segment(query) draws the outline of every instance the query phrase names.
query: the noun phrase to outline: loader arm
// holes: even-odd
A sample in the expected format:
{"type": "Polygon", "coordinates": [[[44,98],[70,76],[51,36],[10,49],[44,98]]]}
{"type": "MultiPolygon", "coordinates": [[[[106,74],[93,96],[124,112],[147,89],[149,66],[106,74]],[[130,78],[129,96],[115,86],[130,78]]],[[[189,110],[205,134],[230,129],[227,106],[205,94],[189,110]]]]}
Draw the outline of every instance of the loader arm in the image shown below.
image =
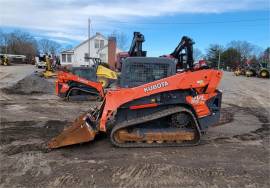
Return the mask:
{"type": "Polygon", "coordinates": [[[147,55],[147,51],[144,51],[142,48],[143,42],[145,42],[145,39],[143,34],[139,32],[134,32],[133,34],[133,38],[130,46],[129,51],[125,52],[119,52],[117,55],[117,60],[116,65],[118,70],[121,71],[122,67],[122,64],[125,58],[126,59],[128,57],[145,57],[147,55]]]}
{"type": "Polygon", "coordinates": [[[186,36],[183,36],[181,40],[175,49],[169,56],[167,55],[164,56],[168,57],[172,57],[177,60],[177,67],[178,65],[180,69],[185,68],[183,61],[183,56],[186,56],[186,60],[189,67],[189,68],[193,68],[194,59],[193,56],[193,45],[195,44],[193,40],[192,42],[192,39],[186,36]],[[182,53],[183,49],[186,52],[182,53]]]}
{"type": "Polygon", "coordinates": [[[147,53],[142,50],[142,43],[145,41],[144,36],[144,35],[139,32],[134,32],[134,34],[132,42],[130,48],[128,52],[129,56],[146,56],[143,54],[147,53]]]}

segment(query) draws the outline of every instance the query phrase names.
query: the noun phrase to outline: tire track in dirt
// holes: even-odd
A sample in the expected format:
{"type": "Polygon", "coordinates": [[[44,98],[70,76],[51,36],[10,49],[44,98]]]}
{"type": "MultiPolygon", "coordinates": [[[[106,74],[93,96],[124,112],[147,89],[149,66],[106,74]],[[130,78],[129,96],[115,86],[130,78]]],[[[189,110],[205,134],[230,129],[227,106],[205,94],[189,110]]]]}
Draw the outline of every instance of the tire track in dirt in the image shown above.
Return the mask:
{"type": "MultiPolygon", "coordinates": [[[[202,167],[184,167],[166,164],[135,164],[137,165],[124,166],[113,169],[112,176],[112,183],[118,187],[178,187],[178,185],[187,186],[201,186],[205,187],[214,186],[215,182],[212,180],[219,179],[225,186],[227,181],[233,182],[237,182],[237,178],[234,177],[242,176],[246,177],[240,181],[244,181],[248,184],[254,183],[251,176],[247,176],[245,170],[237,168],[227,169],[220,167],[200,168],[202,167]],[[204,183],[206,179],[210,180],[213,184],[208,183],[204,183]]],[[[220,186],[220,183],[216,185],[220,186]]]]}
{"type": "Polygon", "coordinates": [[[31,151],[44,151],[44,143],[51,138],[57,135],[64,127],[68,123],[65,121],[61,121],[51,120],[46,122],[32,121],[7,122],[1,122],[0,137],[0,143],[1,149],[3,153],[9,155],[13,155],[24,152],[31,151]],[[37,140],[37,143],[34,143],[33,140],[37,140]],[[16,144],[11,144],[16,141],[16,144]]]}
{"type": "MultiPolygon", "coordinates": [[[[0,132],[0,145],[8,145],[3,148],[3,153],[8,155],[12,155],[23,152],[30,151],[42,151],[44,147],[44,142],[58,134],[62,130],[64,126],[68,124],[66,121],[59,121],[51,120],[46,122],[32,121],[6,122],[2,122],[0,132]],[[26,141],[29,140],[30,143],[18,144],[14,147],[11,143],[15,141],[26,141]],[[40,139],[41,144],[35,143],[31,143],[31,139],[40,139]],[[24,132],[24,134],[20,133],[24,132]]],[[[224,142],[229,141],[235,138],[242,141],[255,140],[262,139],[269,135],[269,122],[268,118],[262,113],[263,109],[259,108],[251,108],[241,107],[234,104],[226,104],[230,107],[223,108],[221,114],[222,114],[220,123],[216,126],[226,126],[227,123],[231,123],[239,112],[243,112],[247,114],[247,116],[253,115],[257,118],[261,124],[260,128],[250,132],[230,137],[221,137],[207,140],[202,143],[205,144],[215,142],[224,142]]]]}
{"type": "MultiPolygon", "coordinates": [[[[220,122],[215,126],[225,126],[235,120],[235,118],[244,118],[238,115],[242,113],[246,116],[253,116],[257,119],[259,123],[259,128],[256,129],[252,131],[240,134],[237,134],[230,137],[222,137],[211,139],[211,138],[206,141],[203,142],[204,144],[216,142],[220,143],[229,141],[230,143],[232,139],[236,139],[241,141],[260,140],[270,135],[269,128],[270,126],[268,117],[266,112],[264,108],[260,107],[251,107],[253,106],[247,107],[242,107],[235,104],[225,104],[230,107],[222,108],[221,111],[221,117],[220,122]]],[[[257,125],[254,125],[254,129],[257,125]]]]}

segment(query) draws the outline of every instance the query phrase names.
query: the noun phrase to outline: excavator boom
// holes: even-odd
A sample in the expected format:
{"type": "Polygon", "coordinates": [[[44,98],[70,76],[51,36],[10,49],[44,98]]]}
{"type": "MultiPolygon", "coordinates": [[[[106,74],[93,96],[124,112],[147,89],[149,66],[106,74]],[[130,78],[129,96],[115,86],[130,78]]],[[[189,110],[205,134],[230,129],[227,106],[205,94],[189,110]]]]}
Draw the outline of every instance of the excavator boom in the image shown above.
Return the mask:
{"type": "Polygon", "coordinates": [[[131,45],[128,52],[120,52],[117,54],[117,58],[116,67],[121,72],[122,64],[125,58],[130,57],[145,57],[147,53],[147,52],[142,50],[142,45],[144,41],[145,43],[145,39],[143,34],[139,32],[134,32],[133,34],[133,38],[131,44],[131,45]]]}
{"type": "Polygon", "coordinates": [[[177,68],[184,69],[191,68],[192,70],[194,62],[193,55],[193,46],[195,43],[192,39],[186,36],[183,36],[181,40],[175,49],[172,53],[168,55],[164,55],[163,57],[167,57],[171,58],[176,59],[177,63],[177,68]]]}

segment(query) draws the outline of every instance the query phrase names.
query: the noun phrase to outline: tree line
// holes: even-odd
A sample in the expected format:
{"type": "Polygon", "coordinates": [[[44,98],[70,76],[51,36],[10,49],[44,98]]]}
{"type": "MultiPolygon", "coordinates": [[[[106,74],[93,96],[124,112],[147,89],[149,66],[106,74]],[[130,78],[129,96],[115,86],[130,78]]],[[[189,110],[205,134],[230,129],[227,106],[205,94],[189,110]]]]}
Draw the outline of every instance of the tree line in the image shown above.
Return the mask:
{"type": "MultiPolygon", "coordinates": [[[[71,44],[63,47],[58,43],[54,41],[42,38],[38,40],[29,33],[28,32],[24,32],[20,30],[16,30],[11,32],[3,32],[0,28],[0,53],[4,54],[8,54],[25,55],[29,57],[33,57],[41,53],[46,54],[56,54],[62,51],[67,49],[71,49],[72,48],[71,44]]],[[[116,38],[118,47],[121,49],[127,49],[127,37],[124,32],[119,32],[115,30],[109,35],[107,36],[113,36],[116,38]]]]}
{"type": "Polygon", "coordinates": [[[218,66],[223,69],[234,69],[238,67],[241,67],[245,66],[247,62],[250,64],[263,64],[265,67],[270,61],[270,49],[269,47],[265,49],[264,50],[253,44],[246,41],[231,41],[231,42],[227,44],[227,47],[217,44],[211,44],[206,50],[206,54],[204,58],[208,63],[211,67],[217,68],[218,66]]]}
{"type": "MultiPolygon", "coordinates": [[[[219,67],[225,69],[233,69],[237,67],[242,66],[249,60],[249,62],[257,64],[260,63],[269,64],[270,54],[270,48],[263,50],[257,46],[253,44],[246,41],[232,41],[225,47],[218,44],[210,44],[206,50],[206,54],[204,56],[199,49],[195,48],[194,51],[194,56],[195,60],[204,59],[207,61],[209,66],[215,68],[219,67]]],[[[56,54],[65,49],[58,43],[54,41],[43,38],[38,40],[30,34],[26,32],[20,30],[16,30],[11,32],[4,32],[0,30],[0,53],[24,55],[28,57],[33,57],[41,53],[56,54]]],[[[127,47],[127,38],[125,34],[114,31],[111,35],[116,37],[119,48],[126,49],[127,47]]]]}
{"type": "Polygon", "coordinates": [[[57,54],[62,47],[60,44],[54,41],[46,39],[42,39],[44,38],[38,40],[28,33],[20,30],[16,30],[11,32],[4,32],[0,30],[0,53],[5,54],[10,54],[25,55],[28,57],[33,57],[41,53],[53,54],[57,54]]]}

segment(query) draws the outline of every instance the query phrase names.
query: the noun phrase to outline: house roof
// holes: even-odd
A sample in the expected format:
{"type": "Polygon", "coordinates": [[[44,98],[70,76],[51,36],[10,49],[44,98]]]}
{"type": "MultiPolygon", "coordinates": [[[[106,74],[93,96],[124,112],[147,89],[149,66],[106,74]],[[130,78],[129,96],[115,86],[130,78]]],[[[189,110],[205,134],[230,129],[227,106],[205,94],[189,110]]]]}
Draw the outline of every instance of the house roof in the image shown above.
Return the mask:
{"type": "Polygon", "coordinates": [[[65,50],[60,53],[74,53],[74,50],[72,49],[68,50],[65,50]]]}
{"type": "MultiPolygon", "coordinates": [[[[74,50],[84,44],[88,42],[89,39],[88,39],[84,41],[72,49],[67,50],[60,52],[63,53],[74,53],[74,50]]],[[[97,37],[95,36],[101,36],[104,40],[108,40],[107,37],[106,37],[100,33],[97,32],[95,35],[90,38],[90,40],[94,40],[93,39],[97,37]]],[[[101,48],[97,51],[102,51],[108,47],[108,43],[107,45],[105,45],[101,48]]],[[[122,51],[121,49],[117,48],[117,51],[122,51]]]]}
{"type": "Polygon", "coordinates": [[[103,39],[108,40],[105,36],[100,33],[97,32],[94,36],[90,37],[90,39],[87,39],[75,47],[73,48],[75,49],[86,43],[90,40],[90,41],[97,37],[97,36],[101,36],[103,39]]]}

